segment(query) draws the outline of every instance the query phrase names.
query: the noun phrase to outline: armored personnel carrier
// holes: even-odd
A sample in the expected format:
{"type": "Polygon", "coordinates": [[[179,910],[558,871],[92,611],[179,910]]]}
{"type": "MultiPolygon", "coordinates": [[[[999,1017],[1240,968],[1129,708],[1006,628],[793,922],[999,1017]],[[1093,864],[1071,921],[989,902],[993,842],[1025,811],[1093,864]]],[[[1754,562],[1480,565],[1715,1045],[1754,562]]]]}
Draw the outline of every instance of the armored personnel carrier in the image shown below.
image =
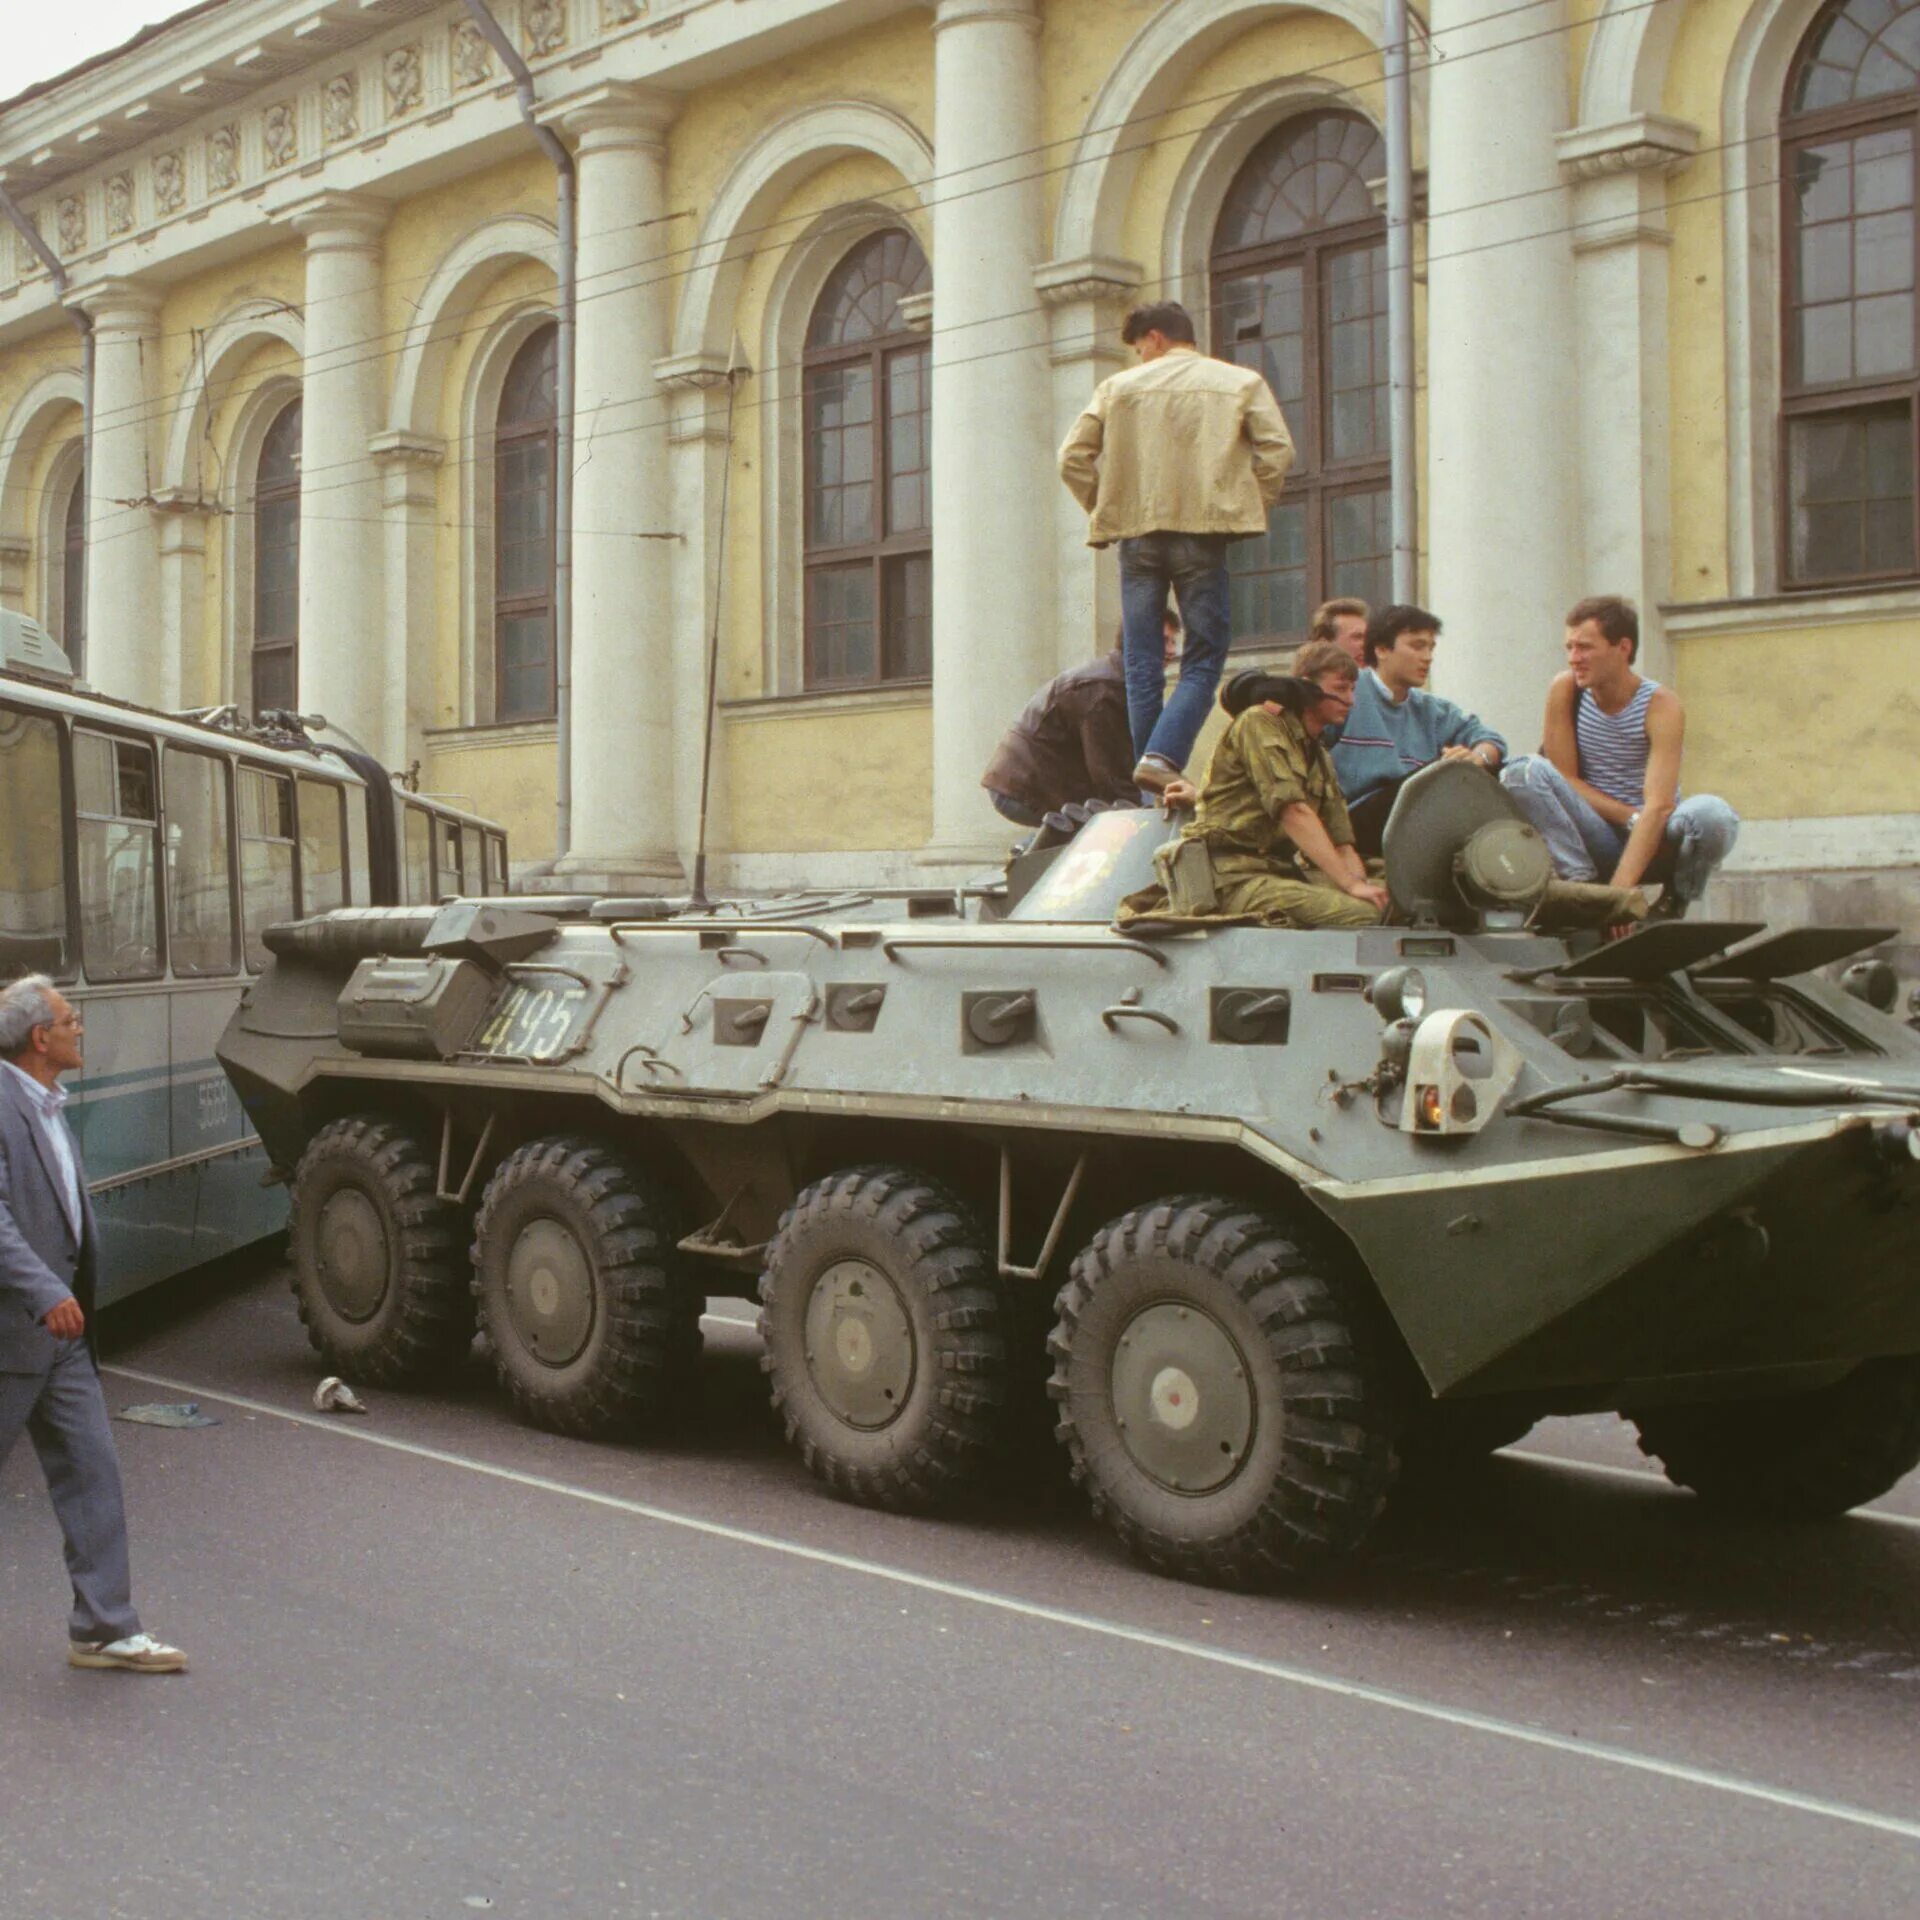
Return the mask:
{"type": "Polygon", "coordinates": [[[676,912],[656,901],[453,900],[436,909],[348,910],[271,929],[272,959],[222,1038],[219,1054],[293,1196],[295,1292],[330,1370],[385,1384],[429,1378],[484,1330],[507,1394],[531,1421],[597,1436],[671,1422],[696,1370],[703,1296],[757,1293],[773,1400],[808,1467],[847,1498],[906,1509],[952,1500],[1035,1437],[1044,1388],[1076,1479],[1128,1548],[1157,1568],[1203,1581],[1255,1585],[1302,1574],[1361,1547],[1399,1470],[1497,1448],[1546,1413],[1621,1410],[1673,1480],[1721,1503],[1783,1516],[1834,1513],[1884,1492],[1920,1455],[1920,1036],[1886,1013],[1887,969],[1863,962],[1840,984],[1816,974],[1872,949],[1888,930],[1655,921],[1621,938],[1549,930],[1545,851],[1484,774],[1443,764],[1407,784],[1386,834],[1394,924],[1340,933],[1110,924],[1172,828],[1147,810],[1053,822],[983,898],[831,899],[676,912]]]}

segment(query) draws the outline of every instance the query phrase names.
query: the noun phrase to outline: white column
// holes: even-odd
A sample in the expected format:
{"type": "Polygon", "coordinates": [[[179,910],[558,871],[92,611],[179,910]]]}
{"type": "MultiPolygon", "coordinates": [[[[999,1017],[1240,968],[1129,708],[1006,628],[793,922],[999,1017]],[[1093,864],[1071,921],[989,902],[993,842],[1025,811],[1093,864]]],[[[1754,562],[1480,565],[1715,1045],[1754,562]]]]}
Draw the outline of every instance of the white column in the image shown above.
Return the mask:
{"type": "Polygon", "coordinates": [[[668,888],[684,878],[675,847],[672,601],[674,553],[667,401],[654,380],[650,347],[670,338],[671,283],[676,266],[664,192],[665,134],[677,102],[644,88],[611,82],[549,110],[575,142],[578,174],[578,303],[575,372],[572,709],[572,848],[559,871],[610,889],[668,888]]]}
{"type": "MultiPolygon", "coordinates": [[[[1100,382],[1131,362],[1119,332],[1126,308],[1142,284],[1143,270],[1131,261],[1095,258],[1047,262],[1036,275],[1036,291],[1048,311],[1053,400],[1052,440],[1057,449],[1100,382]]],[[[1076,500],[1056,480],[1053,493],[1055,564],[1053,633],[1055,672],[1080,665],[1114,645],[1120,618],[1118,567],[1113,548],[1098,552],[1086,544],[1087,516],[1076,500]]]]}
{"type": "Polygon", "coordinates": [[[425,754],[424,730],[442,717],[435,710],[433,678],[436,632],[434,567],[439,470],[446,446],[440,437],[392,429],[374,436],[369,449],[380,473],[385,553],[384,623],[387,642],[381,666],[382,733],[393,746],[392,766],[407,766],[425,754]]]}
{"type": "Polygon", "coordinates": [[[1528,14],[1528,32],[1516,35],[1508,0],[1436,0],[1431,21],[1438,56],[1429,70],[1428,526],[1430,603],[1446,624],[1435,687],[1504,732],[1517,752],[1537,745],[1547,683],[1560,663],[1564,612],[1584,587],[1579,555],[1579,470],[1613,456],[1610,445],[1581,445],[1569,205],[1553,144],[1567,117],[1563,0],[1528,14]]]}
{"type": "Polygon", "coordinates": [[[1666,220],[1664,176],[1684,164],[1698,148],[1699,128],[1665,116],[1640,114],[1616,125],[1581,127],[1561,135],[1557,143],[1563,173],[1571,186],[1580,393],[1578,432],[1583,449],[1606,449],[1606,458],[1582,460],[1582,590],[1625,594],[1638,602],[1641,615],[1640,667],[1658,680],[1670,677],[1670,656],[1658,607],[1675,596],[1671,552],[1667,253],[1672,239],[1666,220]]]}
{"type": "Polygon", "coordinates": [[[934,24],[936,187],[932,205],[935,312],[932,363],[933,673],[934,680],[933,835],[923,857],[930,862],[973,861],[1004,847],[1006,834],[978,782],[1000,736],[1034,690],[1056,671],[1053,587],[1057,481],[1046,323],[1037,306],[1034,275],[1044,256],[1038,20],[1033,0],[939,0],[934,24]]]}
{"type": "Polygon", "coordinates": [[[158,296],[146,288],[122,281],[105,281],[81,292],[77,300],[93,321],[95,348],[94,402],[86,471],[89,500],[86,566],[87,681],[107,696],[159,706],[167,679],[162,660],[162,637],[154,616],[160,600],[158,546],[150,502],[154,485],[154,437],[157,385],[158,296]]]}
{"type": "Polygon", "coordinates": [[[217,675],[211,685],[202,680],[206,553],[209,521],[217,503],[181,489],[163,490],[154,508],[157,536],[159,589],[158,616],[161,641],[161,705],[174,709],[214,705],[223,698],[217,675]]]}
{"type": "Polygon", "coordinates": [[[369,444],[382,425],[382,391],[388,358],[381,339],[380,238],[389,211],[383,202],[327,191],[282,211],[306,242],[299,580],[298,706],[344,729],[389,765],[400,759],[405,740],[390,735],[384,691],[387,652],[395,643],[385,612],[380,479],[369,444]]]}
{"type": "MultiPolygon", "coordinates": [[[[708,721],[707,682],[720,558],[718,508],[728,450],[728,375],[724,357],[698,353],[655,362],[654,373],[670,408],[672,523],[685,534],[684,545],[676,545],[670,623],[672,638],[672,780],[675,798],[675,844],[690,876],[697,843],[703,748],[708,721]]],[[[731,851],[721,830],[726,814],[724,736],[716,717],[713,733],[708,815],[709,890],[718,885],[717,873],[731,851]]],[[[753,405],[757,389],[751,378],[743,378],[737,408],[753,405]]],[[[723,662],[715,700],[728,694],[723,662]]],[[[735,494],[733,510],[752,504],[735,494]]]]}

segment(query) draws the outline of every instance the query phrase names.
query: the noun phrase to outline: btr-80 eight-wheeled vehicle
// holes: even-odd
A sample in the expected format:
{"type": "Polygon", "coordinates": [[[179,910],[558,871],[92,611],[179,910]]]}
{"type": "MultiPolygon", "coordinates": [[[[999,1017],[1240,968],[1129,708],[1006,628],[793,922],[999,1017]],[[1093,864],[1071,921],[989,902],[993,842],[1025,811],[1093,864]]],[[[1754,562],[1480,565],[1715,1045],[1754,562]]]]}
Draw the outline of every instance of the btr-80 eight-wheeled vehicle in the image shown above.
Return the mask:
{"type": "Polygon", "coordinates": [[[1892,984],[1883,962],[1815,977],[1888,938],[1886,930],[1653,921],[1622,937],[1543,931],[1551,880],[1540,843],[1477,769],[1442,765],[1408,783],[1386,834],[1394,923],[1359,932],[1110,925],[1172,828],[1155,812],[1120,810],[1044,829],[988,896],[840,897],[678,912],[661,901],[458,900],[434,909],[344,911],[269,931],[272,961],[227,1030],[219,1053],[292,1193],[296,1293],[315,1346],[347,1377],[391,1384],[431,1375],[485,1331],[505,1389],[527,1418],[572,1434],[609,1435],[672,1419],[697,1366],[703,1296],[756,1291],[774,1402],[812,1472],[850,1498],[904,1508],[947,1500],[1036,1438],[1043,1379],[1076,1478],[1131,1550],[1168,1572],[1237,1585],[1298,1574],[1362,1543],[1401,1462],[1440,1462],[1507,1443],[1543,1414],[1620,1409],[1673,1480],[1721,1503],[1791,1516],[1836,1512],[1880,1494],[1920,1459],[1920,1036],[1882,1011],[1892,984]]]}

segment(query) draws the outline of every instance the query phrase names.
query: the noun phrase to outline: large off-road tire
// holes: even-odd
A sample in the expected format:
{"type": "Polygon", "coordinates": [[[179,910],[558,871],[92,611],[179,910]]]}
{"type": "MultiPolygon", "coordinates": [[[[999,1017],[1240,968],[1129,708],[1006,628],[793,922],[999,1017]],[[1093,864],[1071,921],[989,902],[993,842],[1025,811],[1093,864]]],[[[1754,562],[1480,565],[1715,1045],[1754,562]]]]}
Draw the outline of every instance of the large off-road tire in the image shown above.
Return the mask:
{"type": "Polygon", "coordinates": [[[1300,1247],[1277,1219],[1249,1205],[1205,1195],[1170,1198],[1133,1210],[1105,1226],[1078,1256],[1059,1298],[1051,1389],[1076,1480],[1130,1552],[1160,1572],[1231,1588],[1270,1585],[1335,1564],[1359,1548],[1381,1513],[1395,1469],[1392,1413],[1384,1365],[1372,1354],[1348,1287],[1300,1247]]]}
{"type": "Polygon", "coordinates": [[[1780,1519],[1808,1519],[1834,1516],[1882,1495],[1920,1463],[1920,1356],[1867,1361],[1842,1380],[1816,1392],[1739,1401],[1643,1410],[1632,1414],[1642,1452],[1659,1462],[1668,1479],[1720,1507],[1753,1516],[1780,1519]]]}
{"type": "Polygon", "coordinates": [[[676,1213],[667,1195],[637,1172],[613,1146],[590,1137],[568,1135],[535,1140],[507,1155],[488,1183],[476,1227],[473,1255],[475,1297],[500,1380],[518,1412],[536,1426],[591,1439],[632,1432],[657,1424],[683,1402],[698,1368],[700,1297],[679,1249],[676,1213]]]}
{"type": "Polygon", "coordinates": [[[803,1190],[781,1219],[760,1283],[763,1362],[787,1437],[812,1473],[847,1499],[900,1511],[932,1508],[977,1482],[993,1466],[1004,1431],[1008,1370],[1002,1290],[981,1229],[968,1206],[946,1186],[903,1167],[868,1164],[836,1173],[803,1190]]]}
{"type": "Polygon", "coordinates": [[[466,1355],[474,1328],[464,1217],[457,1206],[436,1197],[436,1164],[418,1137],[397,1121],[369,1114],[332,1121],[318,1132],[301,1157],[293,1182],[290,1234],[293,1294],[311,1343],[335,1371],[359,1384],[400,1385],[431,1377],[466,1355]]]}

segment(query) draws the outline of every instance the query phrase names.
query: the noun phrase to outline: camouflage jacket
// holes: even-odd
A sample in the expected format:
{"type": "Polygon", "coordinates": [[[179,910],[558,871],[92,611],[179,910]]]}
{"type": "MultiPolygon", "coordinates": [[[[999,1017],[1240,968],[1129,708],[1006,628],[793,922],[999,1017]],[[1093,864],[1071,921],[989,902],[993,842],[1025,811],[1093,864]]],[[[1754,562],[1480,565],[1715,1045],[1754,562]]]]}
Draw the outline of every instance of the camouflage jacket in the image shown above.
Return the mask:
{"type": "Polygon", "coordinates": [[[1298,801],[1309,806],[1320,818],[1335,846],[1353,844],[1354,834],[1328,751],[1291,714],[1274,715],[1258,704],[1236,717],[1216,745],[1199,793],[1196,816],[1184,836],[1205,841],[1218,872],[1292,867],[1298,851],[1280,824],[1284,808],[1298,801]]]}

